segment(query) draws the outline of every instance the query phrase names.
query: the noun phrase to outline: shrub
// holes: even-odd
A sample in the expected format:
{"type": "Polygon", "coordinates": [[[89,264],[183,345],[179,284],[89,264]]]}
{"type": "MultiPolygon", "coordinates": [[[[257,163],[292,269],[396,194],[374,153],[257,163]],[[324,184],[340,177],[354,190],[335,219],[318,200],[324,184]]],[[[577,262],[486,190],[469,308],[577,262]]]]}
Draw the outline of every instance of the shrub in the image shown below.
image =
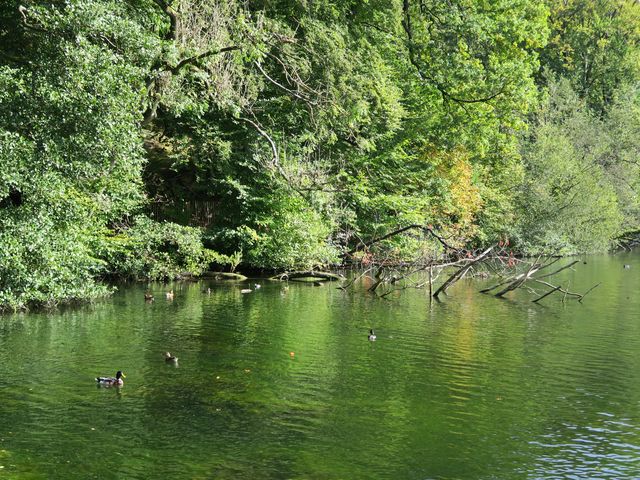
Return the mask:
{"type": "Polygon", "coordinates": [[[210,263],[231,264],[233,260],[202,246],[201,231],[197,228],[183,226],[167,222],[160,223],[143,216],[137,216],[130,227],[122,229],[116,233],[112,232],[102,238],[99,250],[106,263],[105,273],[113,276],[137,279],[148,279],[152,280],[176,278],[187,272],[196,275],[207,269],[210,263]]]}

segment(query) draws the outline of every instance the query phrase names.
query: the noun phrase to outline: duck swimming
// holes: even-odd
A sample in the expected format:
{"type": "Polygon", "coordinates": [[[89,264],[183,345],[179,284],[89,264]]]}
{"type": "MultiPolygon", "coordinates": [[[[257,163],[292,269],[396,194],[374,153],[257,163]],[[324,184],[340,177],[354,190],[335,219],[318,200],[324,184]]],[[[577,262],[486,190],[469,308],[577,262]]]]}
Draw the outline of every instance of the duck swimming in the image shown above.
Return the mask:
{"type": "Polygon", "coordinates": [[[171,291],[167,292],[166,293],[166,299],[169,300],[173,300],[174,298],[174,293],[173,288],[171,291]]]}
{"type": "Polygon", "coordinates": [[[166,362],[176,362],[177,364],[178,359],[177,357],[173,355],[169,352],[165,352],[164,356],[166,362]]]}
{"type": "Polygon", "coordinates": [[[144,300],[149,302],[154,300],[154,297],[152,293],[150,292],[145,292],[144,297],[146,299],[144,300]]]}
{"type": "Polygon", "coordinates": [[[370,329],[368,336],[368,340],[371,341],[375,341],[377,337],[373,329],[370,329]]]}
{"type": "Polygon", "coordinates": [[[124,382],[123,382],[122,378],[126,378],[122,371],[117,371],[116,376],[114,377],[96,377],[96,382],[101,385],[110,386],[122,386],[124,382]]]}

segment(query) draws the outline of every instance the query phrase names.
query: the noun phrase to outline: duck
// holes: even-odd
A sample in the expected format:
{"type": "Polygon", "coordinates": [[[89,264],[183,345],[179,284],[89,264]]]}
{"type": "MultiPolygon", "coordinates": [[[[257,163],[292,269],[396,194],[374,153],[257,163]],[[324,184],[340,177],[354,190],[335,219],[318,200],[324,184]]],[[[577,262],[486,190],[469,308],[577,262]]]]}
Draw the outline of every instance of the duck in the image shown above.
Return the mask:
{"type": "Polygon", "coordinates": [[[622,268],[626,269],[630,269],[631,267],[632,266],[628,264],[624,264],[624,267],[622,268]]]}
{"type": "Polygon", "coordinates": [[[261,285],[259,284],[254,284],[254,289],[256,289],[256,290],[261,288],[261,285]]]}
{"type": "Polygon", "coordinates": [[[241,293],[243,294],[250,293],[253,291],[250,289],[241,289],[241,293]]]}
{"type": "Polygon", "coordinates": [[[368,336],[368,340],[371,341],[375,341],[377,337],[373,329],[370,329],[368,336]]]}
{"type": "Polygon", "coordinates": [[[144,297],[146,302],[147,301],[153,301],[154,299],[154,295],[150,292],[145,292],[144,297]]]}
{"type": "Polygon", "coordinates": [[[104,377],[100,376],[95,379],[99,385],[110,386],[122,386],[124,382],[123,382],[122,378],[126,378],[122,371],[117,371],[116,376],[114,377],[104,377]]]}
{"type": "Polygon", "coordinates": [[[165,352],[164,356],[166,362],[172,362],[177,363],[178,359],[177,357],[173,355],[169,352],[165,352]]]}
{"type": "Polygon", "coordinates": [[[173,300],[174,298],[174,293],[173,288],[171,291],[167,292],[166,293],[166,299],[169,300],[173,300]]]}

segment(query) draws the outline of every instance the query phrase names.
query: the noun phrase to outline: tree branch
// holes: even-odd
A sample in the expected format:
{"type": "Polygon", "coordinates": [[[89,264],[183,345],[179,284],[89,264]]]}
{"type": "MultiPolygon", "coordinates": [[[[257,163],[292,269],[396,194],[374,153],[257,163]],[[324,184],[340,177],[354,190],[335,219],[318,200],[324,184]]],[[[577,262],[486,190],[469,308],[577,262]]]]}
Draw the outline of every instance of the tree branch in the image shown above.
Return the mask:
{"type": "Polygon", "coordinates": [[[265,138],[270,145],[272,152],[273,157],[272,162],[274,166],[283,178],[285,179],[289,186],[299,194],[304,197],[304,196],[293,184],[291,180],[280,164],[279,159],[278,149],[276,143],[268,133],[256,122],[245,117],[240,117],[240,120],[244,121],[250,125],[264,138],[265,138]]]}
{"type": "Polygon", "coordinates": [[[453,95],[439,82],[433,77],[424,72],[418,62],[415,46],[411,22],[410,9],[410,4],[409,0],[403,0],[403,16],[402,25],[407,35],[407,46],[409,53],[409,58],[410,62],[414,67],[420,79],[430,81],[444,98],[450,100],[463,106],[462,104],[482,103],[486,103],[504,93],[507,83],[503,84],[499,91],[484,97],[470,99],[460,98],[453,95]]]}
{"type": "Polygon", "coordinates": [[[579,260],[576,260],[552,272],[551,273],[536,277],[536,278],[540,279],[552,276],[566,269],[571,267],[577,263],[579,263],[579,260]]]}
{"type": "MultiPolygon", "coordinates": [[[[515,280],[502,290],[495,294],[495,296],[501,297],[508,292],[516,289],[523,285],[526,281],[530,279],[533,274],[538,271],[541,266],[538,262],[540,259],[540,255],[533,264],[532,263],[526,272],[515,277],[515,280]]],[[[546,283],[545,281],[540,283],[546,283]]]]}
{"type": "Polygon", "coordinates": [[[280,83],[276,80],[269,76],[258,61],[254,61],[253,63],[267,80],[279,88],[286,92],[292,96],[309,104],[316,105],[316,103],[307,97],[295,91],[288,88],[280,83]]]}
{"type": "Polygon", "coordinates": [[[445,293],[446,295],[446,290],[464,276],[472,266],[485,259],[486,256],[493,250],[494,246],[491,246],[470,262],[459,269],[444,282],[433,294],[433,298],[437,299],[440,293],[445,293]]]}
{"type": "Polygon", "coordinates": [[[456,252],[460,252],[460,250],[453,247],[446,242],[444,238],[435,233],[432,228],[423,225],[415,224],[406,226],[379,237],[360,243],[355,247],[350,250],[347,254],[352,254],[369,247],[374,244],[382,241],[411,229],[420,229],[436,238],[438,242],[448,249],[456,252]]]}
{"type": "MultiPolygon", "coordinates": [[[[557,288],[557,290],[558,290],[566,295],[571,296],[578,297],[576,298],[580,299],[585,295],[583,295],[566,290],[561,288],[557,288]]],[[[533,281],[555,289],[557,287],[545,281],[539,280],[535,278],[532,278],[533,281]]],[[[596,287],[592,287],[589,291],[593,289],[596,287]]]]}
{"type": "Polygon", "coordinates": [[[273,159],[273,163],[281,172],[284,176],[284,172],[281,171],[281,167],[279,163],[279,157],[278,150],[277,146],[275,142],[267,132],[256,122],[245,117],[240,117],[240,121],[241,120],[251,125],[261,136],[267,140],[270,145],[272,151],[273,159]]]}
{"type": "Polygon", "coordinates": [[[172,7],[170,2],[163,0],[154,0],[155,2],[169,18],[170,22],[170,26],[169,30],[165,36],[165,40],[176,40],[178,31],[179,19],[178,15],[172,7]]]}
{"type": "Polygon", "coordinates": [[[232,46],[224,47],[217,50],[210,50],[191,57],[186,58],[180,61],[173,67],[168,66],[167,70],[174,74],[178,73],[185,66],[193,64],[205,58],[219,54],[231,51],[239,50],[241,46],[237,46],[232,46]]]}
{"type": "Polygon", "coordinates": [[[551,290],[550,290],[541,296],[537,298],[532,301],[534,303],[536,303],[540,301],[546,297],[557,291],[561,289],[561,286],[556,286],[556,287],[551,290]]]}

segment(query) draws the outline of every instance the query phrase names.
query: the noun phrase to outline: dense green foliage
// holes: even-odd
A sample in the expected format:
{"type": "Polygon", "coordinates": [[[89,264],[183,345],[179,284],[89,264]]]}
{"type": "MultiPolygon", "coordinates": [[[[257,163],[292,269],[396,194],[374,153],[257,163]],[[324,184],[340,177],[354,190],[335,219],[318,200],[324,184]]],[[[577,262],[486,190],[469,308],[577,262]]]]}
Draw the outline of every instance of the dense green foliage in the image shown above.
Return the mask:
{"type": "Polygon", "coordinates": [[[611,238],[620,232],[621,218],[615,189],[607,174],[607,159],[611,157],[615,139],[608,121],[602,121],[589,111],[571,88],[568,81],[550,82],[548,98],[542,103],[529,133],[530,137],[524,143],[523,154],[526,164],[527,174],[520,187],[519,201],[523,219],[518,225],[518,243],[527,250],[535,251],[542,248],[552,251],[570,252],[575,253],[606,249],[611,238]]]}
{"type": "MultiPolygon", "coordinates": [[[[596,251],[608,248],[618,233],[639,227],[638,154],[640,147],[639,68],[640,5],[629,0],[513,1],[371,0],[367,2],[272,0],[131,0],[25,1],[0,0],[0,309],[94,297],[105,292],[99,277],[170,278],[187,271],[197,273],[213,264],[278,269],[333,265],[356,244],[411,224],[432,225],[453,244],[478,246],[509,237],[518,250],[596,251]],[[184,214],[184,205],[216,205],[204,220],[184,214]]],[[[430,241],[409,232],[376,244],[366,255],[400,260],[435,250],[430,241]]]]}
{"type": "Polygon", "coordinates": [[[108,229],[105,235],[99,238],[100,244],[97,249],[99,256],[105,260],[105,274],[113,274],[134,279],[155,279],[176,278],[186,274],[200,274],[208,264],[213,262],[222,264],[231,263],[230,259],[213,251],[202,247],[201,232],[198,228],[180,226],[174,223],[161,223],[155,222],[144,216],[138,216],[132,225],[114,232],[108,229]]]}

